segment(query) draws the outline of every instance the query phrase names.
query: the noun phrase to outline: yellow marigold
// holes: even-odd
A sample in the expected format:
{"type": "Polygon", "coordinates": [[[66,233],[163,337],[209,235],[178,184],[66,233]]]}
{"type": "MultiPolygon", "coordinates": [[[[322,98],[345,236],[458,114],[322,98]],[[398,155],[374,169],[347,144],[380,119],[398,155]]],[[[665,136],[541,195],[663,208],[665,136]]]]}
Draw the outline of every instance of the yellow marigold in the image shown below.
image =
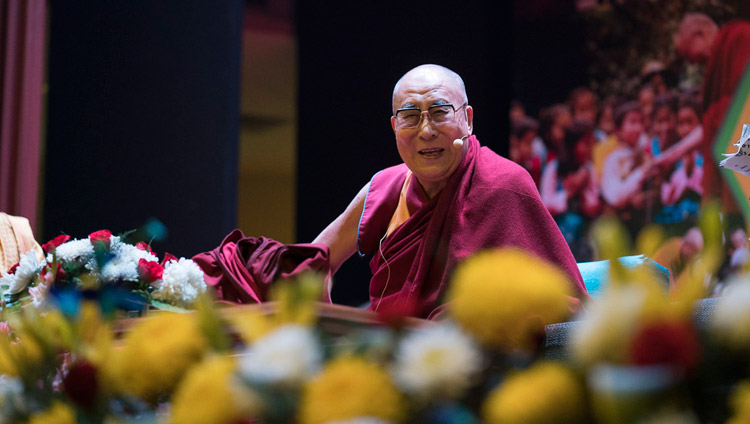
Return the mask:
{"type": "Polygon", "coordinates": [[[737,386],[730,399],[730,404],[733,410],[733,415],[727,422],[727,424],[741,424],[750,422],[750,381],[745,380],[737,386]]]}
{"type": "Polygon", "coordinates": [[[560,363],[552,362],[539,362],[527,370],[521,371],[508,377],[502,385],[489,394],[482,407],[482,416],[487,424],[515,424],[576,423],[585,422],[585,395],[583,387],[572,371],[560,363]]]}
{"type": "Polygon", "coordinates": [[[478,253],[458,266],[453,277],[448,297],[451,302],[451,313],[464,329],[488,346],[501,349],[532,348],[534,339],[548,324],[562,321],[569,315],[568,300],[570,285],[567,275],[556,267],[534,256],[516,249],[496,249],[478,253]]]}
{"type": "Polygon", "coordinates": [[[41,347],[34,338],[28,335],[24,335],[24,338],[13,342],[8,335],[2,333],[0,336],[0,374],[7,374],[11,376],[20,376],[37,370],[44,357],[44,353],[41,347]]]}
{"type": "Polygon", "coordinates": [[[401,422],[405,416],[405,403],[401,393],[397,390],[388,373],[376,364],[354,357],[341,357],[330,362],[320,374],[304,388],[299,413],[299,422],[306,424],[324,424],[330,422],[353,419],[359,417],[371,417],[393,422],[401,422]]]}
{"type": "Polygon", "coordinates": [[[68,406],[60,402],[54,402],[48,410],[35,414],[30,417],[29,424],[76,424],[77,422],[74,411],[68,406]]]}
{"type": "Polygon", "coordinates": [[[171,422],[175,424],[194,423],[198,424],[207,423],[235,423],[258,416],[262,403],[258,395],[243,387],[241,383],[234,378],[235,364],[234,359],[227,357],[212,357],[190,369],[176,391],[172,401],[171,422]]]}
{"type": "Polygon", "coordinates": [[[197,317],[194,313],[181,313],[163,312],[154,314],[138,322],[125,337],[124,346],[120,349],[114,351],[112,361],[105,366],[106,384],[110,387],[136,395],[148,400],[155,400],[161,393],[170,393],[188,369],[202,358],[207,348],[207,343],[201,331],[197,317]]]}

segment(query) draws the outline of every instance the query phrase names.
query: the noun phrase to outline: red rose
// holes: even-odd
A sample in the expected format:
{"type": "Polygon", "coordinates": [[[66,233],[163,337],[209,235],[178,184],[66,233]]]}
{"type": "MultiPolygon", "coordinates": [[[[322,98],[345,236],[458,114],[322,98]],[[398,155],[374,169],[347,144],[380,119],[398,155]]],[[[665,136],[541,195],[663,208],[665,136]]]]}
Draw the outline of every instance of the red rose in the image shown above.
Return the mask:
{"type": "Polygon", "coordinates": [[[149,261],[144,258],[140,258],[138,266],[138,273],[140,278],[144,281],[150,284],[162,278],[164,269],[158,262],[154,261],[149,261]]]}
{"type": "Polygon", "coordinates": [[[20,264],[20,262],[12,266],[7,272],[9,274],[14,274],[19,266],[20,264]]]}
{"type": "MultiPolygon", "coordinates": [[[[58,262],[54,279],[50,279],[49,283],[56,281],[61,281],[65,279],[66,274],[62,266],[58,262]]],[[[47,275],[51,273],[52,269],[52,263],[48,263],[47,266],[43,267],[40,273],[41,280],[47,280],[47,275]]]]}
{"type": "Polygon", "coordinates": [[[92,233],[88,236],[91,243],[95,246],[99,242],[103,243],[106,248],[109,249],[111,240],[112,233],[108,230],[104,229],[105,230],[100,230],[92,233]]]}
{"type": "Polygon", "coordinates": [[[136,243],[136,247],[137,249],[152,253],[153,253],[151,246],[147,243],[142,241],[140,241],[136,243]]]}
{"type": "Polygon", "coordinates": [[[63,234],[56,237],[46,243],[42,245],[42,247],[46,252],[50,252],[55,249],[55,248],[68,241],[71,237],[68,235],[63,234]]]}
{"type": "Polygon", "coordinates": [[[689,370],[697,364],[700,354],[700,346],[697,334],[691,322],[663,322],[644,326],[637,332],[630,347],[631,358],[636,365],[669,364],[677,365],[684,370],[689,370]]]}
{"type": "Polygon", "coordinates": [[[165,255],[161,265],[164,266],[170,261],[175,260],[175,261],[179,259],[178,258],[167,252],[165,252],[165,255]]]}

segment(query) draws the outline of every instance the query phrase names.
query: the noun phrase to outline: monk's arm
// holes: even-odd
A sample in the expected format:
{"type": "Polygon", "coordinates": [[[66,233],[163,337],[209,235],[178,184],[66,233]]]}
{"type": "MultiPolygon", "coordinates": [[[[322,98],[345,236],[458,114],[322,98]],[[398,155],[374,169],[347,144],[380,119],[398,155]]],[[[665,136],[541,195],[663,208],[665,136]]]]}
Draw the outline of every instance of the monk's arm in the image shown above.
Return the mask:
{"type": "Polygon", "coordinates": [[[654,159],[654,164],[666,168],[672,165],[692,150],[699,147],[703,141],[703,134],[702,127],[699,127],[690,132],[682,139],[658,155],[654,159]]]}
{"type": "Polygon", "coordinates": [[[369,189],[369,182],[359,192],[344,211],[316,237],[313,243],[321,243],[327,245],[330,251],[329,255],[331,268],[331,272],[335,273],[344,262],[355,253],[359,221],[363,210],[365,199],[369,189]]]}

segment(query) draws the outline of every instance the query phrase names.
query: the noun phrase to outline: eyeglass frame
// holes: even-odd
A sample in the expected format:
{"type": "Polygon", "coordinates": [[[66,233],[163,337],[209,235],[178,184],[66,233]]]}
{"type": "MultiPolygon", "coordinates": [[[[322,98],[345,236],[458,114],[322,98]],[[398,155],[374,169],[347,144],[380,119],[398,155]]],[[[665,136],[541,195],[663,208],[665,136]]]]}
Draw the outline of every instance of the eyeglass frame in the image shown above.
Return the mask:
{"type": "Polygon", "coordinates": [[[434,122],[432,118],[430,113],[430,109],[434,107],[440,107],[449,106],[453,109],[454,113],[454,120],[456,112],[462,108],[468,106],[468,102],[465,102],[457,108],[451,103],[437,104],[430,106],[424,110],[415,106],[411,107],[400,108],[396,110],[393,117],[397,123],[398,121],[398,113],[402,111],[406,111],[411,110],[416,111],[420,111],[420,119],[414,127],[404,127],[402,128],[416,129],[421,125],[423,117],[425,112],[428,114],[430,121],[436,125],[443,125],[444,123],[439,124],[434,122]]]}

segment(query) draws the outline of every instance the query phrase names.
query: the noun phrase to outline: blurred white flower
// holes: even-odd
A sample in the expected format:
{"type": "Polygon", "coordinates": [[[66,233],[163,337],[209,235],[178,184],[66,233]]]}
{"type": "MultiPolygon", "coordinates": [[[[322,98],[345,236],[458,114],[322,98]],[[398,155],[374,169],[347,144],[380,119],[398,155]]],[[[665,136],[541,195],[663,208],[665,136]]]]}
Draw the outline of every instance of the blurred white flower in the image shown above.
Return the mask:
{"type": "Polygon", "coordinates": [[[280,327],[257,341],[242,354],[239,363],[240,374],[249,381],[267,384],[298,384],[313,376],[320,369],[323,359],[322,349],[317,339],[311,330],[299,325],[290,324],[280,327]]]}
{"type": "Polygon", "coordinates": [[[17,294],[27,287],[28,285],[41,270],[41,266],[34,251],[29,251],[21,256],[18,266],[13,274],[10,274],[3,272],[0,281],[0,287],[6,292],[10,294],[17,294]]]}
{"type": "Polygon", "coordinates": [[[397,385],[406,392],[423,398],[448,397],[448,398],[461,396],[469,387],[483,366],[483,358],[480,350],[472,338],[450,323],[444,322],[438,324],[416,329],[401,340],[395,352],[395,362],[392,374],[397,385]]]}
{"type": "Polygon", "coordinates": [[[27,408],[25,407],[23,395],[23,382],[18,378],[5,375],[0,375],[0,424],[12,422],[12,413],[25,412],[27,408]]]}
{"type": "Polygon", "coordinates": [[[601,298],[589,304],[585,313],[577,324],[571,336],[570,348],[574,359],[583,364],[593,364],[599,361],[620,362],[627,353],[627,344],[640,321],[647,295],[643,286],[636,284],[628,284],[624,286],[610,286],[601,298]]]}
{"type": "Polygon", "coordinates": [[[747,281],[747,274],[743,277],[739,277],[728,284],[725,290],[724,295],[718,298],[715,310],[711,317],[711,325],[714,330],[714,334],[732,346],[739,348],[750,348],[750,282],[747,281]]]}
{"type": "Polygon", "coordinates": [[[43,283],[39,283],[35,286],[29,288],[29,294],[31,298],[33,306],[38,309],[42,308],[46,306],[47,295],[49,290],[47,285],[43,283]]]}
{"type": "Polygon", "coordinates": [[[206,291],[206,284],[204,278],[204,273],[196,263],[190,259],[180,258],[178,261],[174,260],[167,262],[164,267],[164,271],[161,284],[158,284],[158,289],[152,293],[153,298],[159,300],[181,307],[190,307],[196,300],[200,294],[206,291]]]}
{"type": "MultiPolygon", "coordinates": [[[[94,251],[93,247],[88,238],[84,239],[74,239],[62,244],[55,249],[55,253],[59,261],[69,263],[75,262],[84,263],[88,262],[93,257],[94,251]]],[[[52,254],[48,254],[47,260],[52,263],[52,254]]]]}

